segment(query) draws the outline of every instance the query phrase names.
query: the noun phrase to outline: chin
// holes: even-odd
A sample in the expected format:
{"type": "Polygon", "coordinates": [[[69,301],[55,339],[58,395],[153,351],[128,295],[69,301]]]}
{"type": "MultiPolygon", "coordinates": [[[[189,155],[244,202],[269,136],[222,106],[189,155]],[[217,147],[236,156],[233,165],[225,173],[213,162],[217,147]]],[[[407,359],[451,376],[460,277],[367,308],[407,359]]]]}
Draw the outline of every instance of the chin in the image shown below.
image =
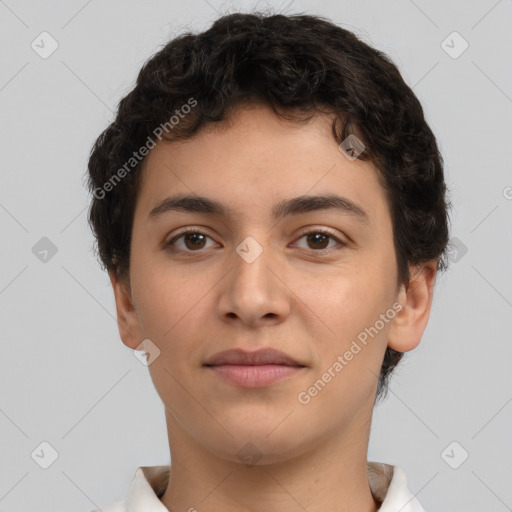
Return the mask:
{"type": "Polygon", "coordinates": [[[235,433],[231,431],[234,436],[224,440],[220,443],[210,442],[206,448],[219,458],[231,462],[239,463],[248,466],[261,466],[285,462],[298,456],[308,451],[311,443],[299,437],[296,428],[293,436],[284,431],[272,433],[272,429],[275,425],[270,429],[263,431],[260,429],[251,429],[247,431],[235,433]]]}

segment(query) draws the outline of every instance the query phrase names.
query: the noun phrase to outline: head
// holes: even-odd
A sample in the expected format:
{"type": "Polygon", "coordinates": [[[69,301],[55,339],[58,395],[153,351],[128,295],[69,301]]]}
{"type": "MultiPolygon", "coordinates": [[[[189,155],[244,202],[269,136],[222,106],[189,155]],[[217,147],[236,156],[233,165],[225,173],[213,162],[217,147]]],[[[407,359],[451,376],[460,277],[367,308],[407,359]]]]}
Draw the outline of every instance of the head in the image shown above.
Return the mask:
{"type": "MultiPolygon", "coordinates": [[[[358,413],[358,405],[372,403],[385,396],[389,378],[405,352],[417,347],[428,320],[436,273],[447,268],[448,208],[442,158],[418,100],[388,57],[324,18],[304,15],[231,14],[221,18],[202,34],[187,33],[172,40],[145,63],[131,92],[121,100],[115,120],[97,139],[89,160],[89,189],[93,195],[89,216],[102,266],[109,272],[115,293],[121,339],[133,349],[149,338],[161,353],[149,367],[155,386],[175,421],[199,439],[204,434],[192,426],[202,410],[187,413],[187,393],[209,405],[214,418],[241,441],[275,424],[275,412],[297,407],[296,421],[340,407],[339,415],[325,429],[337,427],[358,413]],[[204,362],[216,352],[241,346],[254,349],[270,346],[291,354],[303,362],[306,371],[275,386],[249,392],[220,383],[204,372],[204,362]],[[154,209],[169,197],[186,197],[178,207],[154,209]],[[342,369],[334,363],[349,350],[352,354],[342,369]],[[260,427],[249,433],[246,422],[258,420],[260,427]],[[261,426],[262,416],[268,417],[268,425],[261,426]],[[253,397],[240,404],[241,396],[253,397]],[[346,200],[341,206],[335,195],[346,200]]],[[[312,431],[304,437],[314,442],[312,431]]]]}

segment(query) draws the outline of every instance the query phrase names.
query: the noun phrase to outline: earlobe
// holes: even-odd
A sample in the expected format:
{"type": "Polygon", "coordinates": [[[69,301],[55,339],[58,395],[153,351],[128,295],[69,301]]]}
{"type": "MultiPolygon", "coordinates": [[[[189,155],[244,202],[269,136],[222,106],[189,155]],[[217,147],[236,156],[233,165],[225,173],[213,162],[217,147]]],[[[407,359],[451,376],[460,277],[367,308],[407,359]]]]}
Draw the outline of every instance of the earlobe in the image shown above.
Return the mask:
{"type": "Polygon", "coordinates": [[[118,277],[114,270],[109,270],[109,277],[113,288],[116,306],[117,318],[117,322],[120,336],[124,344],[128,347],[135,350],[140,344],[144,338],[141,334],[139,326],[138,315],[133,303],[132,295],[129,284],[118,277]]]}
{"type": "Polygon", "coordinates": [[[429,318],[432,303],[437,265],[434,260],[420,266],[411,268],[411,277],[407,286],[402,285],[399,292],[398,301],[402,307],[393,320],[390,329],[388,337],[388,347],[400,352],[406,352],[412,350],[418,346],[420,342],[429,318]]]}

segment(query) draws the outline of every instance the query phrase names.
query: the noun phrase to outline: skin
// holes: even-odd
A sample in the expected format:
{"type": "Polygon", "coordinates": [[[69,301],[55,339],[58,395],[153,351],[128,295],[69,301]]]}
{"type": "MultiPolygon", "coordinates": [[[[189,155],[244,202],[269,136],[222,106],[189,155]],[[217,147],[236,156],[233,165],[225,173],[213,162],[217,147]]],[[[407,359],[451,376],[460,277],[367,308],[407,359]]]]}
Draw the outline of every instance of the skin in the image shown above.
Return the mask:
{"type": "Polygon", "coordinates": [[[129,282],[109,272],[115,296],[120,336],[127,347],[137,349],[145,338],[156,345],[161,353],[149,366],[150,375],[165,407],[172,465],[167,490],[160,500],[170,510],[291,512],[300,511],[374,512],[380,507],[370,492],[367,469],[367,450],[378,375],[387,346],[406,353],[418,345],[429,318],[436,268],[434,261],[413,269],[410,286],[398,285],[389,203],[371,162],[347,159],[331,135],[331,118],[323,114],[302,125],[279,119],[268,106],[254,104],[238,108],[226,123],[208,125],[189,141],[159,143],[147,156],[133,223],[129,282]],[[266,387],[246,389],[226,383],[202,364],[217,352],[236,347],[252,351],[266,346],[282,350],[307,366],[294,375],[266,387]],[[351,200],[367,212],[367,223],[350,213],[330,209],[308,212],[276,221],[271,214],[272,206],[285,198],[333,193],[351,200]],[[307,390],[350,348],[352,341],[397,302],[402,308],[307,405],[298,401],[298,394],[307,390]],[[199,213],[171,211],[151,220],[147,215],[160,200],[179,193],[204,196],[219,201],[231,209],[226,218],[199,213]],[[259,257],[249,264],[235,250],[250,235],[263,249],[259,257]],[[195,228],[207,238],[178,238],[174,243],[175,253],[164,247],[184,226],[195,228]],[[253,464],[241,460],[237,452],[252,442],[253,464]],[[304,234],[320,230],[331,229],[334,237],[308,239],[304,234]]]}

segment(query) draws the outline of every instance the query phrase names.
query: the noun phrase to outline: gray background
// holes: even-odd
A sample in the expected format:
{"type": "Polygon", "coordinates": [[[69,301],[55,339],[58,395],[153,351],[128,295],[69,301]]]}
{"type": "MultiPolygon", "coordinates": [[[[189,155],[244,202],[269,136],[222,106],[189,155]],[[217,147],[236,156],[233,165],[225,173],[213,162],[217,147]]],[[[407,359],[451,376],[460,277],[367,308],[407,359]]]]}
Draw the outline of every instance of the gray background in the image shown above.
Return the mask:
{"type": "Polygon", "coordinates": [[[452,231],[456,248],[450,270],[438,279],[431,320],[419,348],[407,355],[392,381],[388,399],[375,410],[368,459],[400,465],[407,474],[409,485],[427,511],[512,511],[512,446],[511,441],[512,389],[510,320],[512,316],[512,165],[510,161],[512,134],[512,2],[508,0],[463,1],[348,1],[222,2],[218,0],[108,1],[37,2],[0,0],[0,130],[1,152],[0,225],[2,232],[0,283],[1,358],[0,371],[0,511],[86,511],[125,497],[137,466],[169,463],[164,411],[146,369],[121,342],[116,325],[114,299],[107,275],[101,271],[92,251],[93,238],[86,221],[87,194],[83,182],[90,145],[111,120],[118,100],[129,91],[143,62],[171,37],[187,29],[204,30],[221,13],[271,6],[278,12],[323,14],[390,55],[425,107],[427,118],[438,138],[453,202],[452,231]],[[45,60],[30,47],[42,31],[48,31],[60,47],[45,60]],[[59,455],[47,470],[39,466],[52,460],[46,441],[59,455]],[[58,251],[43,258],[40,251],[49,245],[46,236],[58,251]],[[455,31],[470,45],[457,59],[464,44],[455,31]]]}

